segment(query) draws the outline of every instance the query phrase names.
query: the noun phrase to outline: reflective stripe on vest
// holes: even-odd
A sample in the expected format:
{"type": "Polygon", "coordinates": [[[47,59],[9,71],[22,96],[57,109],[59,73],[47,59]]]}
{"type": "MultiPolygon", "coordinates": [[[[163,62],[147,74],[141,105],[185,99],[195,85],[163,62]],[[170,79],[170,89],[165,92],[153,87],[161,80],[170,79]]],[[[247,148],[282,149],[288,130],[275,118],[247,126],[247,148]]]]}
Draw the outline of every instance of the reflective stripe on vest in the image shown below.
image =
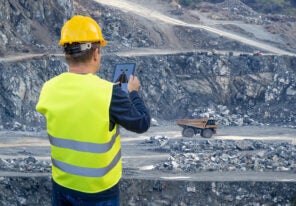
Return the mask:
{"type": "Polygon", "coordinates": [[[83,142],[72,140],[57,138],[50,135],[47,136],[49,136],[49,140],[52,145],[55,146],[68,149],[71,149],[82,152],[99,153],[103,153],[109,151],[112,147],[116,139],[119,134],[119,129],[117,128],[116,132],[112,137],[112,139],[108,142],[104,144],[92,143],[87,142],[83,142]]]}
{"type": "Polygon", "coordinates": [[[108,173],[119,161],[121,157],[121,151],[120,149],[114,158],[108,166],[103,168],[89,168],[76,166],[72,165],[56,160],[52,158],[52,164],[56,167],[65,172],[75,175],[83,176],[88,177],[102,177],[108,173]]]}

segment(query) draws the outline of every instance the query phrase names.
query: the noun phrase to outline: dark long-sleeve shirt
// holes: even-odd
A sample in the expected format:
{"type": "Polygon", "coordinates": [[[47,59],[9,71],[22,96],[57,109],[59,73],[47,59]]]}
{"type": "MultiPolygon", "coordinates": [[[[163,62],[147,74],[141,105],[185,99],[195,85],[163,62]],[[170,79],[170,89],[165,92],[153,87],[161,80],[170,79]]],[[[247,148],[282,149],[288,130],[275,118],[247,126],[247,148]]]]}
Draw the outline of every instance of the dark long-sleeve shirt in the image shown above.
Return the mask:
{"type": "Polygon", "coordinates": [[[110,108],[110,131],[114,128],[115,123],[119,124],[126,129],[138,133],[142,133],[148,130],[150,126],[150,115],[143,101],[139,96],[138,92],[133,91],[128,94],[121,89],[119,85],[114,85],[113,90],[110,108]]]}

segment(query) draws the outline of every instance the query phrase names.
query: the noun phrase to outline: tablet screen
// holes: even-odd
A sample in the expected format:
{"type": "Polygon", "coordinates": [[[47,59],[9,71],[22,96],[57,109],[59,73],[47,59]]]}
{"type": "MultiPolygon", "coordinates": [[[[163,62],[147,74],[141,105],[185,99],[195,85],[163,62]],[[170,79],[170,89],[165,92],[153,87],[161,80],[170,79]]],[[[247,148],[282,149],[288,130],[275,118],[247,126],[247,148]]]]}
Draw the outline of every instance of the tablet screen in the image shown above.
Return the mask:
{"type": "Polygon", "coordinates": [[[135,71],[135,63],[124,63],[122,64],[117,64],[115,67],[113,78],[112,82],[117,83],[119,83],[119,87],[120,85],[122,89],[123,90],[128,93],[127,85],[128,83],[129,78],[131,74],[134,75],[135,71]]]}

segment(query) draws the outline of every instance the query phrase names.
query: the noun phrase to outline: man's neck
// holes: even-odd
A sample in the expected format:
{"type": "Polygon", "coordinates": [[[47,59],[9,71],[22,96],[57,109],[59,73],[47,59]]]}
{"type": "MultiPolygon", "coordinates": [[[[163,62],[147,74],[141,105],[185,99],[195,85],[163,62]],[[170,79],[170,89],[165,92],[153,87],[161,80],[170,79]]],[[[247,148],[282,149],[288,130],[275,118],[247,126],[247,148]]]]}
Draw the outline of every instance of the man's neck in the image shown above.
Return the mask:
{"type": "Polygon", "coordinates": [[[94,71],[94,69],[88,65],[86,64],[79,64],[81,65],[69,66],[69,72],[73,73],[82,74],[87,74],[91,73],[93,74],[97,71],[94,71]]]}

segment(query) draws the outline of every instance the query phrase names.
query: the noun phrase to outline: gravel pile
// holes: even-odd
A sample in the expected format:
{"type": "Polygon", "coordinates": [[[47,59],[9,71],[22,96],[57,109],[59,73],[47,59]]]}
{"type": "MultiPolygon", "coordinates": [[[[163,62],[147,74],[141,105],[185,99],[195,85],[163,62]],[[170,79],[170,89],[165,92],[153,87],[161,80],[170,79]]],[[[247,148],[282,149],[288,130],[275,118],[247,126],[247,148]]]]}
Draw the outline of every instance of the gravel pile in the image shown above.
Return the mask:
{"type": "MultiPolygon", "coordinates": [[[[212,118],[216,120],[218,125],[229,126],[256,126],[271,125],[268,123],[262,123],[264,120],[257,116],[257,120],[251,117],[254,116],[254,112],[249,111],[246,114],[241,108],[235,108],[234,113],[225,105],[217,105],[207,108],[203,107],[195,108],[192,113],[190,118],[212,118]]],[[[295,123],[295,118],[296,116],[294,110],[284,109],[284,111],[273,114],[273,116],[276,116],[275,119],[281,116],[286,116],[287,118],[276,123],[273,125],[280,125],[284,127],[292,128],[296,128],[295,123]]],[[[266,111],[264,115],[267,119],[271,115],[272,111],[266,111]]],[[[289,108],[288,104],[285,108],[289,108]]],[[[282,88],[280,93],[282,92],[283,88],[282,88]]],[[[277,91],[274,88],[273,91],[277,91]]]]}
{"type": "Polygon", "coordinates": [[[30,156],[26,158],[2,159],[0,157],[0,170],[2,171],[19,172],[23,172],[50,173],[51,171],[51,165],[49,161],[39,160],[38,160],[34,157],[30,156]]]}
{"type": "Polygon", "coordinates": [[[255,140],[244,140],[240,141],[224,140],[207,140],[187,141],[181,140],[183,141],[169,142],[170,156],[167,161],[161,163],[155,166],[159,170],[172,170],[192,173],[202,171],[256,171],[260,172],[275,171],[288,171],[296,173],[296,146],[287,142],[266,142],[255,140]]]}
{"type": "Polygon", "coordinates": [[[232,114],[230,110],[224,105],[217,105],[217,106],[209,108],[202,108],[204,107],[197,108],[193,111],[192,116],[194,118],[212,118],[216,120],[219,125],[230,126],[236,126],[259,125],[263,125],[263,124],[251,118],[249,115],[245,114],[246,115],[238,114],[232,114]]]}
{"type": "Polygon", "coordinates": [[[151,137],[147,140],[145,140],[144,144],[148,144],[152,146],[159,147],[163,147],[168,144],[169,140],[169,138],[165,136],[157,135],[158,136],[153,136],[151,137]]]}

